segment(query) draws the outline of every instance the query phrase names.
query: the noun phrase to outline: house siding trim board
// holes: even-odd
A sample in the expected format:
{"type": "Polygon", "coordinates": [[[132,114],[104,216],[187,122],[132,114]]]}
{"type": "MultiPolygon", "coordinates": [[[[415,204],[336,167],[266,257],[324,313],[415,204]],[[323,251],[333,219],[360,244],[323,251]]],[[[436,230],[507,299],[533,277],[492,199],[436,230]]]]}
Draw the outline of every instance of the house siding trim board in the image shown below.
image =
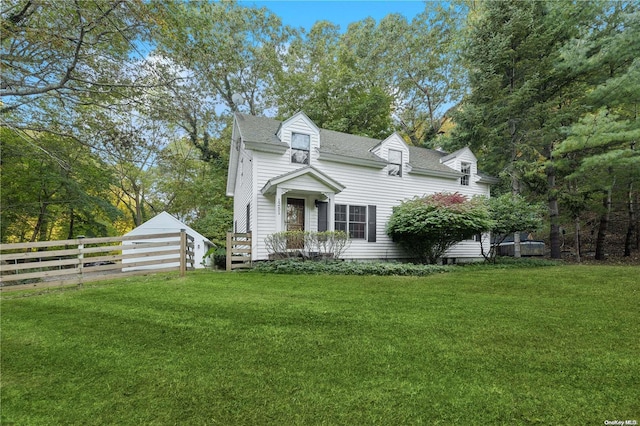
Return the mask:
{"type": "MultiPolygon", "coordinates": [[[[411,198],[437,192],[459,192],[470,197],[475,195],[490,196],[490,186],[496,179],[478,172],[475,156],[467,147],[450,154],[408,145],[397,132],[382,141],[318,128],[304,113],[299,113],[282,122],[264,117],[257,117],[236,113],[232,138],[242,134],[243,142],[235,153],[234,141],[231,148],[227,194],[234,197],[234,222],[243,225],[250,210],[250,228],[254,234],[252,260],[269,259],[264,240],[268,235],[287,229],[287,209],[288,199],[297,199],[295,208],[304,214],[303,230],[314,231],[325,229],[334,230],[336,205],[359,206],[365,209],[364,225],[356,225],[360,229],[365,228],[364,238],[353,238],[344,256],[347,259],[399,259],[407,257],[386,234],[386,225],[394,207],[411,198]],[[290,147],[293,132],[310,135],[309,165],[292,162],[290,147]],[[399,176],[390,173],[389,150],[402,151],[402,171],[399,176]],[[470,185],[461,185],[460,161],[472,163],[470,185]],[[246,161],[251,158],[251,177],[240,177],[242,161],[246,161]],[[317,222],[320,214],[322,223],[317,222]],[[234,188],[228,191],[233,182],[234,188]]],[[[451,248],[445,256],[463,259],[481,259],[479,241],[467,240],[451,248]]]]}

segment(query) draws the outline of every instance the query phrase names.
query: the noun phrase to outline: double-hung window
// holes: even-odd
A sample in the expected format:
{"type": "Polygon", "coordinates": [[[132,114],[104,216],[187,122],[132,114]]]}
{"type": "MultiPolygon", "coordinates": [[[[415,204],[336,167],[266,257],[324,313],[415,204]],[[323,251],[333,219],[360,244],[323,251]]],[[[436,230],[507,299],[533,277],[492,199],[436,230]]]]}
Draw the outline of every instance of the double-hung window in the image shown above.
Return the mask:
{"type": "Polygon", "coordinates": [[[388,160],[389,164],[388,169],[388,176],[402,176],[402,151],[390,149],[388,152],[388,160]]]}
{"type": "Polygon", "coordinates": [[[335,204],[335,231],[342,231],[346,233],[348,232],[348,226],[347,205],[343,205],[335,204]]]}
{"type": "Polygon", "coordinates": [[[471,168],[471,163],[463,162],[462,161],[460,170],[463,175],[460,179],[460,184],[464,186],[469,186],[470,182],[471,168]]]}
{"type": "Polygon", "coordinates": [[[349,234],[349,237],[353,239],[366,239],[367,217],[367,206],[348,205],[341,205],[337,204],[335,207],[335,231],[343,231],[349,234]]]}
{"type": "Polygon", "coordinates": [[[297,133],[292,133],[291,144],[291,162],[293,163],[304,164],[309,165],[310,149],[310,135],[303,134],[297,133]]]}

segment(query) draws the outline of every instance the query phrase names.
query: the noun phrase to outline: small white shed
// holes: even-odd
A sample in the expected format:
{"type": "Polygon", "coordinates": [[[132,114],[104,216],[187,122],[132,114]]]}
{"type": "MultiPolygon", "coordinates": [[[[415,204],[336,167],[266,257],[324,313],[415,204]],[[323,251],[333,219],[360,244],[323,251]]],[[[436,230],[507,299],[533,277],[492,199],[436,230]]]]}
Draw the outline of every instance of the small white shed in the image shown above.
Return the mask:
{"type": "MultiPolygon", "coordinates": [[[[167,212],[162,212],[126,234],[125,236],[147,235],[163,233],[171,233],[180,232],[183,228],[188,236],[194,237],[194,268],[204,268],[209,266],[210,260],[203,257],[210,248],[215,247],[214,243],[179,220],[167,212]]],[[[151,268],[155,267],[141,266],[129,268],[124,268],[126,263],[134,262],[136,259],[123,259],[123,271],[130,271],[151,268]]],[[[168,256],[157,255],[146,258],[149,260],[160,260],[168,256]]],[[[133,253],[135,250],[123,250],[123,255],[133,253]]],[[[136,244],[135,240],[126,242],[126,244],[136,244]]],[[[180,266],[176,262],[175,265],[163,265],[167,267],[172,266],[180,266]]],[[[150,240],[141,240],[140,243],[145,242],[150,242],[150,240]]],[[[148,251],[150,251],[154,249],[142,249],[148,251]]],[[[161,239],[156,241],[162,241],[161,239]]]]}

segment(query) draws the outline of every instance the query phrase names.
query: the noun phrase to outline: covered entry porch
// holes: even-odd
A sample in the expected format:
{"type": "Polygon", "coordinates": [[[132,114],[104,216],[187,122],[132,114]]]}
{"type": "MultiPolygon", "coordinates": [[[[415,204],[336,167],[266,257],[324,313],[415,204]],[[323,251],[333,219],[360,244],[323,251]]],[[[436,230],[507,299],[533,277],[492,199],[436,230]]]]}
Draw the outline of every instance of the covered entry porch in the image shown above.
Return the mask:
{"type": "Polygon", "coordinates": [[[335,195],[344,190],[345,186],[313,167],[309,166],[269,179],[260,192],[265,196],[274,199],[275,232],[288,231],[309,231],[318,232],[334,230],[335,216],[335,195]]]}

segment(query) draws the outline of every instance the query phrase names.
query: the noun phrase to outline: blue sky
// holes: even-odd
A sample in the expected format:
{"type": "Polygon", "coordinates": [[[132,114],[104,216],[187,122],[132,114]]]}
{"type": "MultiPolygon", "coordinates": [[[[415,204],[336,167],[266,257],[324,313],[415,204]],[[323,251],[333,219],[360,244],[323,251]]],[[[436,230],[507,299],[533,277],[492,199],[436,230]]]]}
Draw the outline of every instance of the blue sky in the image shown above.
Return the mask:
{"type": "Polygon", "coordinates": [[[263,1],[241,0],[240,5],[266,7],[282,19],[284,24],[294,27],[302,27],[308,30],[316,21],[327,20],[340,26],[341,31],[346,31],[349,24],[370,17],[378,21],[390,13],[401,13],[409,20],[424,10],[425,6],[424,2],[419,0],[401,0],[373,1],[363,0],[359,1],[321,0],[312,1],[298,0],[291,0],[287,1],[279,0],[263,1]]]}

